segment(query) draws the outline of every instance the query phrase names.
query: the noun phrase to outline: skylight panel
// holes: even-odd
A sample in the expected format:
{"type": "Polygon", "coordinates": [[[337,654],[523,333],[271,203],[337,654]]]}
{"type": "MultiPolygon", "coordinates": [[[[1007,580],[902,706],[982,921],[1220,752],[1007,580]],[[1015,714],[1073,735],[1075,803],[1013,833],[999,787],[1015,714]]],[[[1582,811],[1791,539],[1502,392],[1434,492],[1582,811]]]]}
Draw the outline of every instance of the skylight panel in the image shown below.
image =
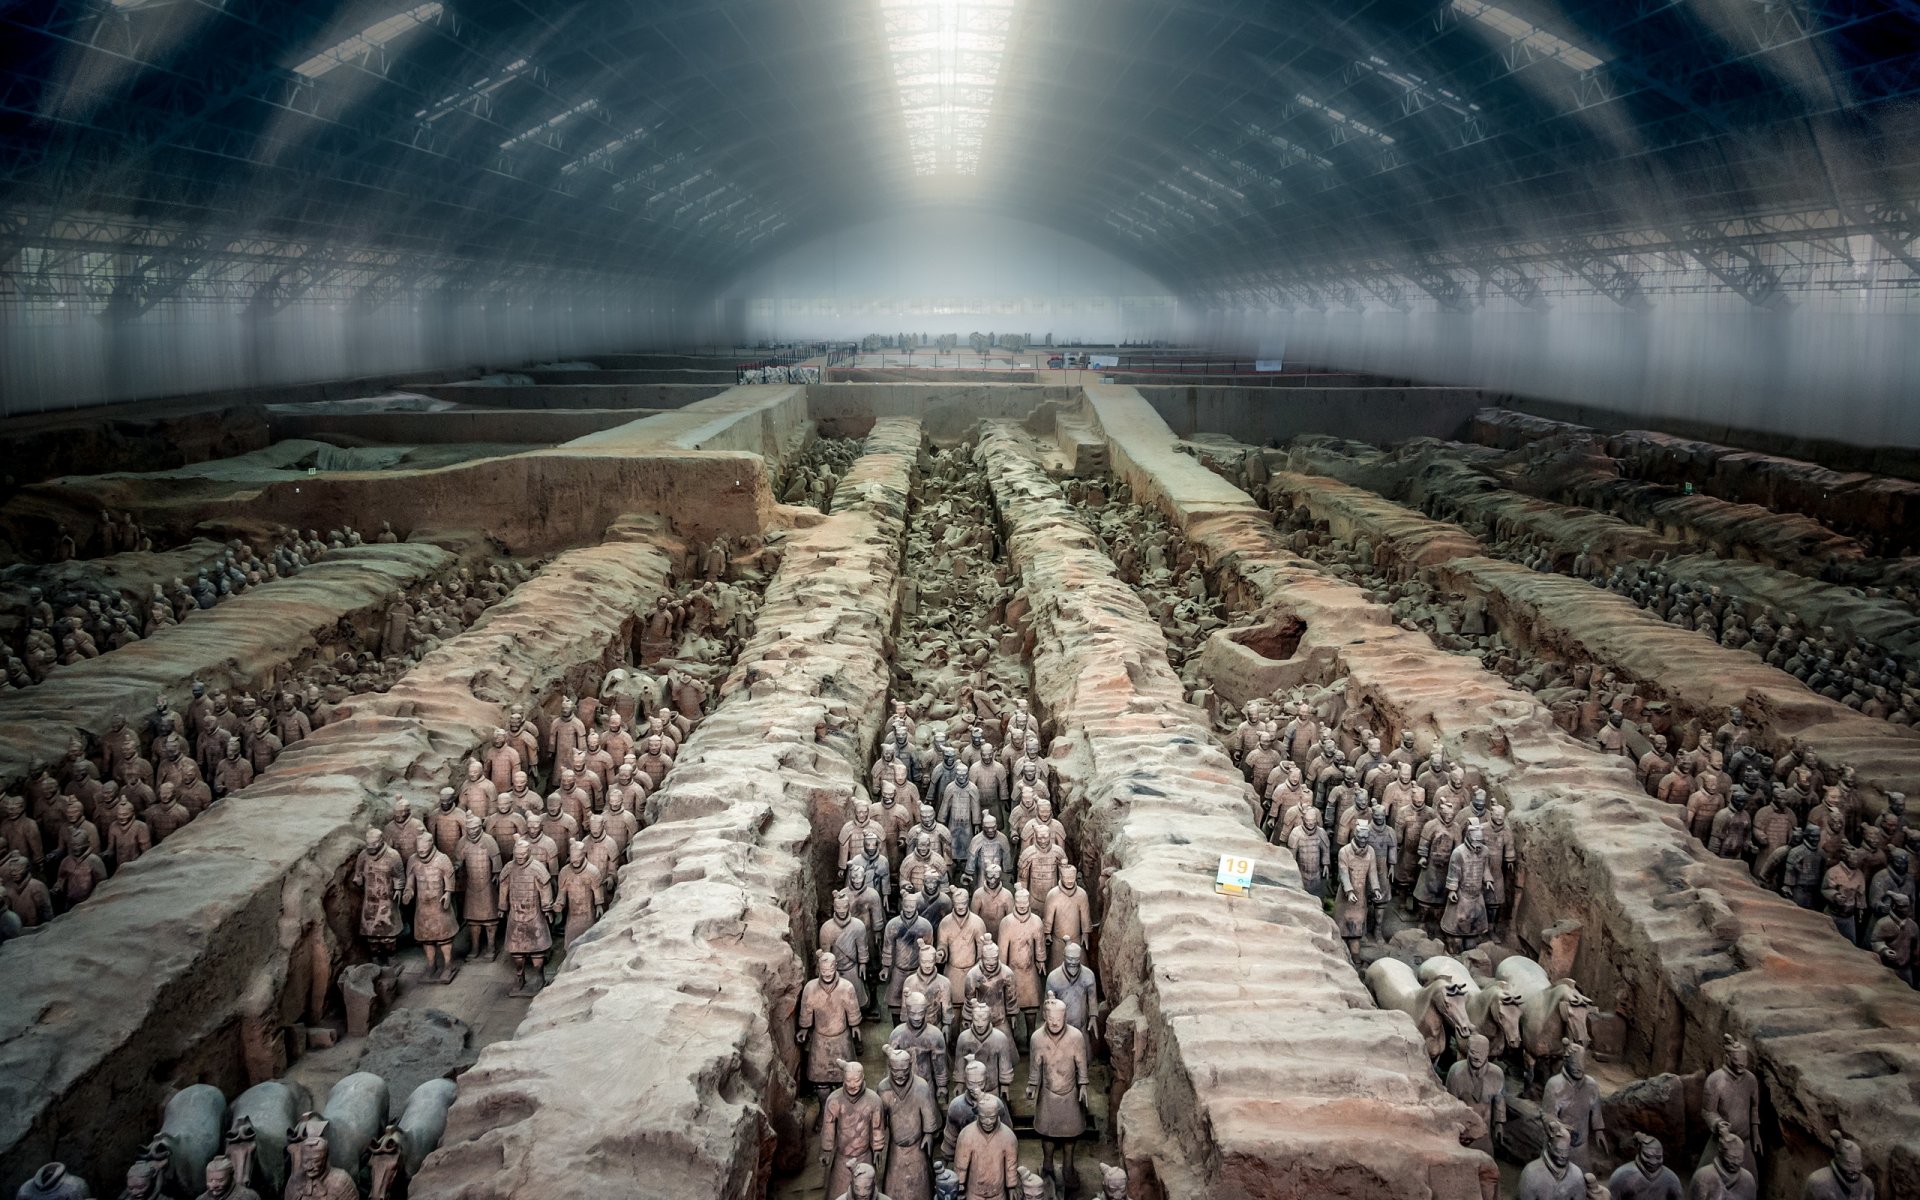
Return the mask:
{"type": "Polygon", "coordinates": [[[1257,124],[1250,123],[1246,128],[1252,136],[1265,142],[1281,154],[1283,168],[1298,162],[1307,162],[1324,171],[1331,171],[1334,165],[1328,160],[1276,133],[1257,124]]]}
{"type": "Polygon", "coordinates": [[[375,24],[360,33],[348,38],[295,66],[293,72],[310,79],[317,79],[348,63],[365,58],[404,34],[437,18],[444,11],[441,3],[434,2],[419,5],[375,24]]]}
{"type": "Polygon", "coordinates": [[[596,99],[588,99],[521,133],[513,136],[500,144],[500,150],[505,151],[548,133],[572,118],[595,110],[600,106],[596,99]]]}
{"type": "Polygon", "coordinates": [[[1346,135],[1357,134],[1384,146],[1391,146],[1395,144],[1394,138],[1341,111],[1302,93],[1294,97],[1297,104],[1322,114],[1335,124],[1337,130],[1336,143],[1346,135]]]}
{"type": "Polygon", "coordinates": [[[478,101],[501,88],[531,68],[530,60],[522,58],[509,64],[496,76],[486,76],[463,90],[444,97],[433,105],[415,112],[414,117],[421,120],[436,121],[466,104],[478,101]]]}
{"type": "Polygon", "coordinates": [[[1406,92],[1429,97],[1458,113],[1465,115],[1479,112],[1479,106],[1450,90],[1430,82],[1420,76],[1396,70],[1381,57],[1370,55],[1366,60],[1358,62],[1358,66],[1395,84],[1406,92]]]}
{"type": "Polygon", "coordinates": [[[984,148],[985,133],[1010,31],[1014,0],[881,0],[883,31],[901,103],[915,175],[977,174],[984,148]]]}
{"type": "Polygon", "coordinates": [[[645,137],[650,131],[644,126],[611,141],[575,160],[564,165],[561,169],[561,174],[573,174],[581,170],[603,163],[624,149],[645,137]]]}
{"type": "Polygon", "coordinates": [[[1513,13],[1481,0],[1450,0],[1453,11],[1509,38],[1513,42],[1543,56],[1555,59],[1579,72],[1592,71],[1603,65],[1603,60],[1513,13]]]}

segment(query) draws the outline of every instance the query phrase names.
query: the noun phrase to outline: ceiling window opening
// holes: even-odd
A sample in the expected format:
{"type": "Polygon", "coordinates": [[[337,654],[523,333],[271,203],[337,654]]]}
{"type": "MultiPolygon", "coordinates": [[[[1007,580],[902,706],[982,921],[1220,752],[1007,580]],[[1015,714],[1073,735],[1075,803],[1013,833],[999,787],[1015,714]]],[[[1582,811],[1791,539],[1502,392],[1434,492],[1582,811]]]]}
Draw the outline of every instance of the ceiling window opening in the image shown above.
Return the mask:
{"type": "Polygon", "coordinates": [[[344,65],[365,59],[403,35],[438,18],[444,10],[442,3],[424,3],[375,24],[365,30],[334,45],[294,67],[294,73],[310,79],[317,79],[344,65]]]}
{"type": "Polygon", "coordinates": [[[1394,138],[1341,111],[1302,93],[1295,96],[1295,102],[1305,108],[1321,113],[1335,126],[1335,144],[1340,144],[1346,140],[1347,136],[1357,134],[1384,146],[1391,146],[1395,144],[1394,138]]]}
{"type": "Polygon", "coordinates": [[[476,104],[531,69],[529,59],[521,58],[507,65],[498,76],[486,76],[462,91],[447,95],[430,107],[418,110],[413,114],[416,120],[436,121],[468,104],[476,104]]]}
{"type": "Polygon", "coordinates": [[[1450,0],[1453,11],[1509,38],[1511,44],[1543,57],[1552,58],[1579,72],[1592,71],[1603,65],[1603,60],[1554,34],[1511,12],[1480,0],[1450,0]]]}
{"type": "Polygon", "coordinates": [[[577,116],[598,110],[599,104],[596,99],[588,99],[500,143],[500,150],[505,151],[550,133],[566,122],[577,116]]]}
{"type": "Polygon", "coordinates": [[[1011,28],[1016,0],[880,0],[884,35],[899,95],[915,175],[977,175],[984,148],[986,129],[1011,28]]]}
{"type": "Polygon", "coordinates": [[[608,142],[578,159],[564,165],[561,169],[562,174],[570,174],[602,164],[629,146],[644,138],[649,131],[646,127],[640,127],[627,134],[608,142]]]}

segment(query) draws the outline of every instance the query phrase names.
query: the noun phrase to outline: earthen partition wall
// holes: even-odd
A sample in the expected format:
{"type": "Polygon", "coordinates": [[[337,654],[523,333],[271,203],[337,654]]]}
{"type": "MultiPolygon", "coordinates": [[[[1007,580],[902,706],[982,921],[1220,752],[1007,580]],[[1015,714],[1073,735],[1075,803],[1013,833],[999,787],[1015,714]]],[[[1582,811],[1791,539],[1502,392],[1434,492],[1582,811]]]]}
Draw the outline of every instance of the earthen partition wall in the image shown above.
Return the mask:
{"type": "MultiPolygon", "coordinates": [[[[381,520],[406,513],[411,531],[484,533],[520,555],[548,552],[587,542],[624,513],[659,514],[674,532],[693,539],[758,536],[773,518],[770,472],[807,432],[806,390],[797,386],[736,387],[683,408],[591,433],[556,446],[430,470],[335,471],[210,487],[204,483],[184,495],[163,476],[98,476],[69,478],[27,488],[0,510],[0,525],[30,541],[62,513],[84,521],[101,508],[132,512],[143,525],[184,535],[204,521],[263,526],[379,528],[381,520]]],[[[218,484],[218,470],[203,468],[193,474],[218,484]]]]}

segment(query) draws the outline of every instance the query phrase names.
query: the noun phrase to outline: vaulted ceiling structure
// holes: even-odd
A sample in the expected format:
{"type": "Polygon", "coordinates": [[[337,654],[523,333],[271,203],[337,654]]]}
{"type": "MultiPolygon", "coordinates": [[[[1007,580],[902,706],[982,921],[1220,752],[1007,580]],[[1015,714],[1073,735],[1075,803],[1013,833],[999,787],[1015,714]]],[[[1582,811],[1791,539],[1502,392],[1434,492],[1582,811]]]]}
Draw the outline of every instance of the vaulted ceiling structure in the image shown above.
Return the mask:
{"type": "Polygon", "coordinates": [[[1916,267],[1920,0],[671,0],[432,0],[14,0],[0,3],[0,283],[11,301],[79,299],[114,317],[197,296],[275,310],[321,294],[374,306],[406,292],[716,287],[803,240],[925,204],[974,205],[1098,242],[1202,303],[1279,305],[1539,303],[1548,276],[1634,307],[1648,264],[1680,260],[1760,306],[1874,256],[1916,267]]]}

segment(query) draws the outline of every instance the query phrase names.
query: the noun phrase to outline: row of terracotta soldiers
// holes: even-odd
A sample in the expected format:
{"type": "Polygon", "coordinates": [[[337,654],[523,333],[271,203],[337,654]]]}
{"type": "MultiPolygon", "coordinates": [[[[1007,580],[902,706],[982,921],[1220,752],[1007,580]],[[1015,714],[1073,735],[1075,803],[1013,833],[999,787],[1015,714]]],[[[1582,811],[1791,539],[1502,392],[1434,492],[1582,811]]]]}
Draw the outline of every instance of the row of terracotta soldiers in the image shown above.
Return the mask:
{"type": "Polygon", "coordinates": [[[1664,567],[1652,564],[1618,565],[1604,575],[1589,557],[1585,564],[1576,558],[1573,573],[1620,594],[1672,624],[1692,628],[1730,648],[1743,649],[1800,680],[1815,691],[1869,715],[1907,726],[1920,719],[1920,665],[1868,639],[1840,634],[1831,626],[1814,626],[1794,612],[1777,613],[1770,604],[1730,597],[1722,587],[1677,579],[1664,567]]]}
{"type": "Polygon", "coordinates": [[[1195,547],[1153,506],[1132,503],[1128,486],[1121,480],[1070,482],[1064,493],[1090,527],[1099,534],[1122,579],[1135,588],[1167,636],[1170,662],[1185,678],[1186,668],[1213,630],[1224,624],[1222,607],[1214,596],[1195,547]]]}
{"type": "Polygon", "coordinates": [[[954,746],[941,729],[916,748],[904,705],[896,705],[883,748],[868,777],[881,797],[880,811],[858,798],[840,836],[841,883],[819,932],[818,976],[803,989],[798,1020],[808,1082],[822,1092],[842,1083],[823,1111],[822,1155],[830,1170],[829,1195],[838,1194],[851,1163],[891,1145],[882,1188],[888,1196],[927,1196],[935,1143],[963,1181],[999,1177],[977,1141],[1001,1148],[1011,1140],[1009,1097],[1023,1047],[1029,1056],[1027,1099],[1052,1173],[1056,1149],[1063,1151],[1062,1176],[1070,1172],[1071,1142],[1086,1128],[1086,1074],[1099,1036],[1099,989],[1083,949],[1094,928],[1089,898],[1068,855],[1039,758],[1037,727],[1022,701],[1010,715],[956,721],[967,733],[965,746],[954,746]],[[889,1039],[893,1079],[870,1104],[842,1063],[856,1058],[863,1023],[883,1017],[894,1022],[889,1039]],[[1009,810],[999,803],[1009,762],[1022,763],[1023,795],[1009,810]],[[1003,759],[985,735],[1002,728],[1028,742],[1020,757],[1003,759]],[[1022,821],[1016,843],[999,830],[1002,817],[1022,821]],[[979,1129],[984,1097],[999,1114],[979,1129]],[[982,782],[996,800],[982,804],[982,782]]]}
{"type": "Polygon", "coordinates": [[[830,499],[839,479],[860,454],[861,440],[852,438],[815,438],[803,451],[786,461],[777,490],[783,504],[808,504],[823,512],[827,511],[830,499]]]}
{"type": "Polygon", "coordinates": [[[1362,938],[1385,939],[1385,911],[1396,896],[1459,952],[1486,938],[1498,923],[1518,882],[1517,851],[1503,806],[1490,803],[1484,786],[1436,746],[1423,755],[1410,731],[1388,752],[1360,710],[1349,710],[1337,721],[1305,699],[1284,698],[1276,710],[1270,701],[1250,701],[1244,720],[1226,734],[1227,748],[1264,804],[1263,825],[1272,841],[1294,853],[1306,891],[1332,901],[1335,920],[1356,959],[1362,938]]]}
{"type": "MultiPolygon", "coordinates": [[[[1651,747],[1634,760],[1634,771],[1651,796],[1682,809],[1690,832],[1714,855],[1745,863],[1755,879],[1801,906],[1829,913],[1839,934],[1872,953],[1911,985],[1920,959],[1920,885],[1912,869],[1904,793],[1888,792],[1879,815],[1869,818],[1853,768],[1826,762],[1797,738],[1778,759],[1766,752],[1739,707],[1710,736],[1690,737],[1691,746],[1670,753],[1666,735],[1654,733],[1643,743],[1651,747]]],[[[1633,728],[1616,709],[1596,739],[1603,749],[1632,759],[1633,728]]]]}
{"type": "MultiPolygon", "coordinates": [[[[44,681],[55,667],[92,659],[109,650],[118,649],[273,579],[292,576],[329,550],[314,531],[304,538],[295,530],[281,528],[264,553],[244,538],[233,537],[218,557],[198,570],[191,585],[177,575],[169,586],[155,582],[138,612],[119,589],[78,581],[65,586],[54,604],[37,585],[28,589],[18,656],[7,654],[4,687],[22,688],[44,681]]],[[[332,545],[336,548],[359,543],[359,535],[349,530],[345,536],[335,531],[332,545]]],[[[150,544],[116,543],[104,553],[151,549],[150,544]]],[[[104,512],[102,529],[117,528],[104,512]]]]}
{"type": "Polygon", "coordinates": [[[411,937],[428,952],[430,981],[450,982],[455,974],[451,945],[464,924],[469,934],[468,958],[498,958],[503,942],[518,971],[517,994],[527,994],[541,986],[555,931],[569,945],[589,928],[613,898],[615,878],[628,846],[644,824],[644,803],[665,781],[694,722],[667,708],[651,716],[637,743],[617,707],[567,697],[542,734],[519,705],[463,765],[455,784],[442,788],[436,805],[422,821],[404,796],[395,800],[387,823],[365,831],[365,846],[353,867],[353,881],[361,891],[360,929],[378,959],[385,961],[395,951],[409,909],[411,937]],[[547,774],[553,786],[543,797],[533,786],[529,772],[547,774]]]}
{"type": "MultiPolygon", "coordinates": [[[[1840,932],[1911,983],[1920,965],[1920,895],[1914,894],[1914,875],[1905,857],[1904,796],[1889,795],[1885,811],[1871,822],[1863,821],[1849,768],[1824,765],[1810,749],[1797,741],[1776,762],[1737,709],[1711,734],[1691,728],[1660,729],[1643,696],[1591,664],[1551,668],[1505,645],[1497,635],[1487,635],[1489,665],[1540,695],[1565,727],[1606,751],[1631,759],[1650,794],[1684,809],[1691,832],[1716,855],[1744,860],[1759,880],[1805,906],[1833,912],[1840,932]],[[1683,753],[1669,753],[1669,734],[1687,744],[1683,753]],[[1829,791],[1837,794],[1843,814],[1822,801],[1829,791]],[[1652,726],[1643,736],[1637,725],[1643,720],[1652,726]]],[[[1407,582],[1404,586],[1427,592],[1426,584],[1407,582]]]]}
{"type": "MultiPolygon", "coordinates": [[[[1569,1127],[1550,1117],[1545,1117],[1542,1153],[1522,1169],[1515,1194],[1518,1200],[1682,1200],[1751,1200],[1759,1194],[1754,1172],[1750,1169],[1747,1143],[1723,1122],[1716,1125],[1708,1154],[1686,1184],[1667,1163],[1665,1148],[1657,1137],[1638,1132],[1632,1135],[1633,1157],[1616,1168],[1604,1181],[1581,1166],[1569,1127]]],[[[1830,1153],[1827,1164],[1809,1173],[1798,1192],[1802,1200],[1873,1200],[1875,1189],[1858,1142],[1835,1129],[1826,1137],[1830,1153]]],[[[1490,1187],[1485,1194],[1491,1200],[1495,1193],[1490,1187]]]]}
{"type": "MultiPolygon", "coordinates": [[[[137,731],[121,716],[115,715],[90,758],[76,739],[63,758],[25,783],[22,794],[0,797],[0,885],[19,928],[32,928],[89,899],[102,881],[131,863],[218,801],[249,786],[286,749],[346,711],[338,666],[316,663],[265,702],[246,692],[234,698],[194,680],[184,709],[161,697],[137,731]]],[[[466,592],[464,576],[455,576],[444,589],[436,582],[420,590],[435,603],[450,605],[466,592]]],[[[506,595],[503,577],[489,575],[489,594],[506,595]]],[[[385,677],[396,676],[408,659],[387,667],[385,677]]],[[[347,678],[360,686],[375,682],[355,673],[347,678]]]]}

